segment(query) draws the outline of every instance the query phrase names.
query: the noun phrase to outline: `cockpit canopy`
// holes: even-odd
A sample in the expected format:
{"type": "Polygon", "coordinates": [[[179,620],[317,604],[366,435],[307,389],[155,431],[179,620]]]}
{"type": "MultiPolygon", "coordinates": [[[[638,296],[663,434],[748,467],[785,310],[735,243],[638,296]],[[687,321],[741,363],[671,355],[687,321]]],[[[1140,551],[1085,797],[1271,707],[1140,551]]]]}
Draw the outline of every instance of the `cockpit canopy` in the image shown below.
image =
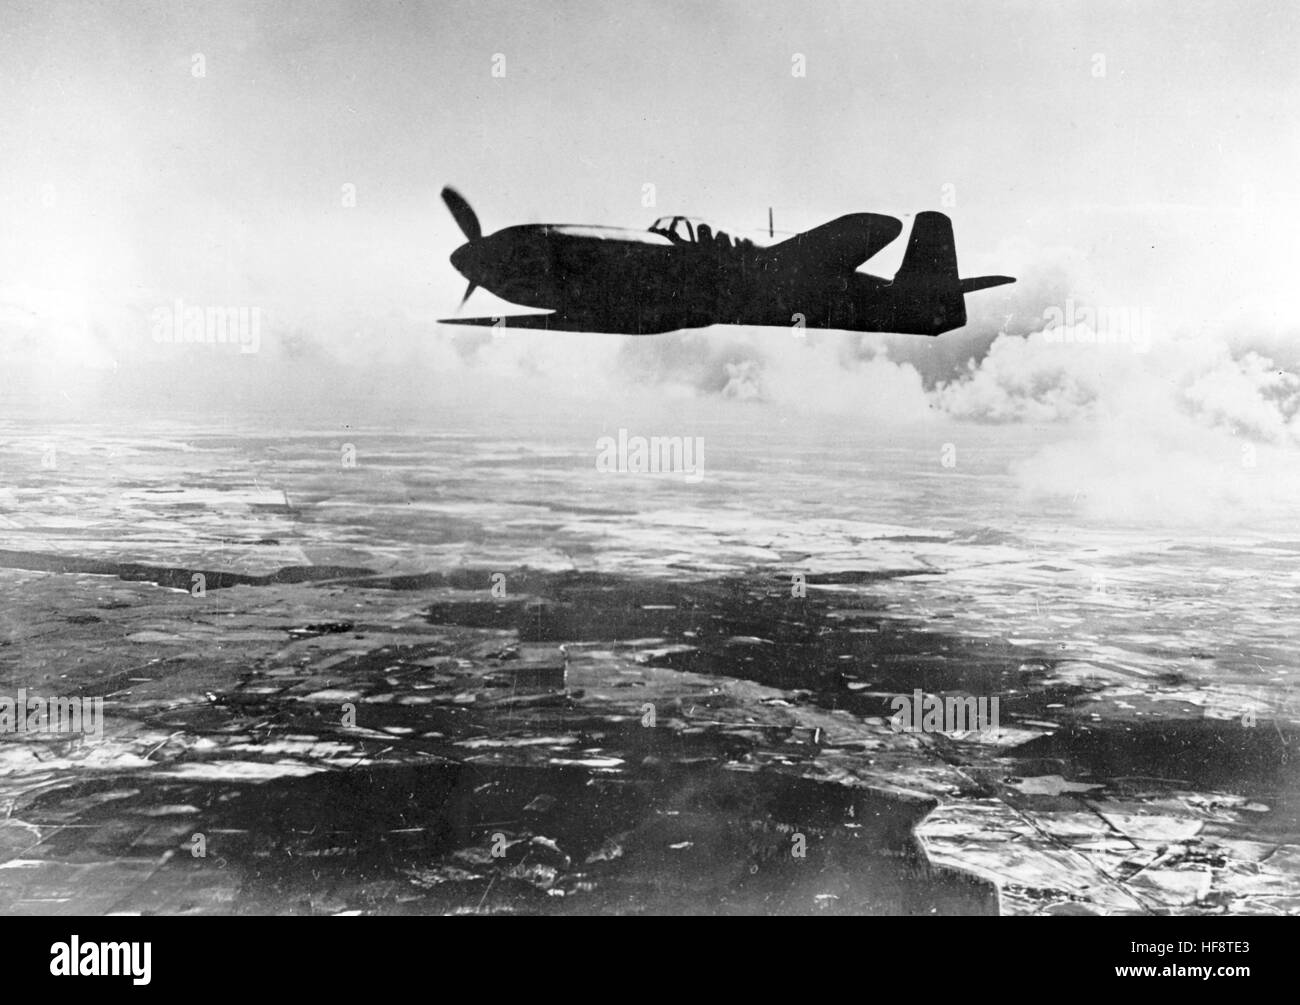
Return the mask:
{"type": "MultiPolygon", "coordinates": [[[[666,216],[658,219],[649,228],[650,232],[659,234],[678,244],[707,244],[714,243],[728,247],[732,246],[732,238],[723,231],[714,232],[708,224],[692,220],[683,216],[666,216]]],[[[743,239],[737,239],[736,246],[747,246],[753,243],[743,239]]]]}
{"type": "Polygon", "coordinates": [[[694,224],[688,218],[681,216],[667,216],[657,219],[648,230],[662,235],[677,243],[695,243],[696,239],[694,224]]]}

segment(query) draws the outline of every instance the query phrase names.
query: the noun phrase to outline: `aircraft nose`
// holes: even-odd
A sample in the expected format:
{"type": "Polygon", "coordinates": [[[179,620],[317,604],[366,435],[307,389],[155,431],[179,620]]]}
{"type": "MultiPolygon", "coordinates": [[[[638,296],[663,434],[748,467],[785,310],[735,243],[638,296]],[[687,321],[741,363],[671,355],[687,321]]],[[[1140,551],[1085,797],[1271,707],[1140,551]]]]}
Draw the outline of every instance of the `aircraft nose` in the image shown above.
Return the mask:
{"type": "Polygon", "coordinates": [[[450,257],[450,261],[454,268],[468,278],[467,270],[473,267],[476,254],[471,242],[467,242],[453,251],[450,257]]]}

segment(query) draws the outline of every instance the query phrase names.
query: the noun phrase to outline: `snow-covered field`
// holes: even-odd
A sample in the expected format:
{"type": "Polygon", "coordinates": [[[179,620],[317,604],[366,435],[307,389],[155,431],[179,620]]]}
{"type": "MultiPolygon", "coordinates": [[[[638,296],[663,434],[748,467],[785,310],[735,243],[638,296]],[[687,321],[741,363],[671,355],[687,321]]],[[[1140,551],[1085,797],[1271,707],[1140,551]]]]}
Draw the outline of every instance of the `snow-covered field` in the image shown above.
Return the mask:
{"type": "Polygon", "coordinates": [[[452,416],[427,428],[279,430],[266,423],[41,426],[10,422],[0,429],[0,694],[103,695],[109,708],[103,740],[0,736],[0,906],[7,910],[480,910],[1290,912],[1300,910],[1300,789],[1294,758],[1299,535],[1282,508],[1252,507],[1237,521],[1197,521],[1186,492],[1260,495],[1240,480],[1270,476],[1226,453],[1211,481],[1160,478],[1139,458],[1106,463],[1062,431],[950,422],[890,432],[751,426],[730,420],[631,433],[703,438],[702,478],[598,471],[592,422],[557,415],[544,432],[452,416]],[[900,733],[889,726],[891,698],[914,693],[999,699],[997,730],[900,733]],[[727,798],[751,808],[738,825],[727,798]],[[666,869],[694,879],[663,887],[666,869]],[[791,855],[798,834],[816,851],[791,855]]]}

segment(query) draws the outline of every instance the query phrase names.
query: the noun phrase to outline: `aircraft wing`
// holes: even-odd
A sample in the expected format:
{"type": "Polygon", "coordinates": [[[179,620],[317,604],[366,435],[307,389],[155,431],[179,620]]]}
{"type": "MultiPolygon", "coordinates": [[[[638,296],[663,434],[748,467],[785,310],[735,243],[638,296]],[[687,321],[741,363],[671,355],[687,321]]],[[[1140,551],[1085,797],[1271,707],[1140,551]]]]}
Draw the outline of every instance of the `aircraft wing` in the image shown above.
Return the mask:
{"type": "Polygon", "coordinates": [[[767,249],[779,268],[805,273],[828,272],[852,272],[897,238],[903,229],[901,220],[881,214],[862,213],[846,215],[790,238],[767,249]]]}
{"type": "Polygon", "coordinates": [[[619,322],[591,317],[574,317],[553,312],[540,314],[502,315],[490,317],[440,319],[438,323],[490,327],[497,327],[499,322],[504,322],[499,326],[505,329],[536,329],[556,331],[595,332],[614,334],[655,334],[673,329],[660,326],[629,330],[619,322]]]}

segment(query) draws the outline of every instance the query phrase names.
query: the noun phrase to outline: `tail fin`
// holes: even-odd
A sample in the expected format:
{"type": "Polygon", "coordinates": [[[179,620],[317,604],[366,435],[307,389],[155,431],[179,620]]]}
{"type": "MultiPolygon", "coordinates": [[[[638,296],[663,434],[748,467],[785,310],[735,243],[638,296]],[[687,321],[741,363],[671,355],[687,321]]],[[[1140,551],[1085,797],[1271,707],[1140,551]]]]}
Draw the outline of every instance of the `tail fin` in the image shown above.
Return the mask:
{"type": "Polygon", "coordinates": [[[894,330],[906,333],[937,335],[965,324],[966,316],[957,265],[952,225],[948,217],[940,212],[926,211],[916,214],[903,259],[892,285],[895,301],[894,330]]]}
{"type": "Polygon", "coordinates": [[[946,291],[954,287],[964,294],[1014,282],[1014,277],[990,276],[959,278],[952,225],[949,218],[938,212],[917,213],[903,261],[895,281],[919,283],[946,291]]]}
{"type": "Polygon", "coordinates": [[[892,284],[895,300],[894,330],[907,333],[934,335],[960,327],[966,323],[964,294],[1015,281],[1010,277],[990,276],[962,279],[959,275],[952,224],[947,216],[939,212],[927,211],[916,214],[903,260],[892,284]]]}
{"type": "Polygon", "coordinates": [[[903,261],[895,278],[895,282],[920,283],[937,288],[957,287],[958,276],[954,237],[950,219],[942,213],[931,211],[916,213],[903,261]]]}

